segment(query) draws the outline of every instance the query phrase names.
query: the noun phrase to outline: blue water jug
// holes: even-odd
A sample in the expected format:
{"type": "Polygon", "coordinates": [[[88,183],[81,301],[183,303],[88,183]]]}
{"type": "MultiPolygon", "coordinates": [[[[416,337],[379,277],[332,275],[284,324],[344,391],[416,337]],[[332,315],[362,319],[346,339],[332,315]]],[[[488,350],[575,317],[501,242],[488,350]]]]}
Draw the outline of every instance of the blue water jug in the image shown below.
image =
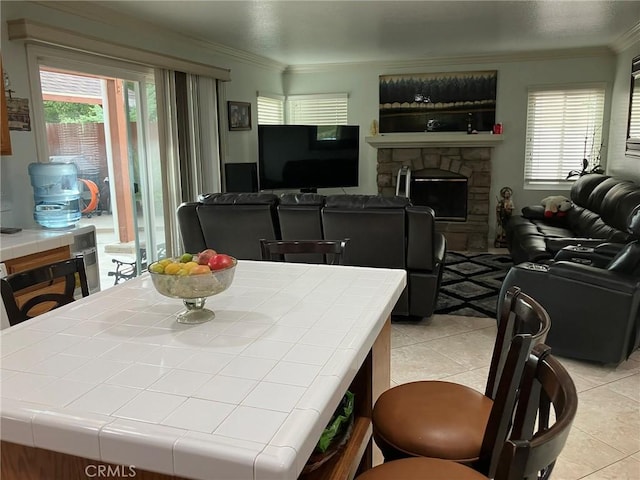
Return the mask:
{"type": "Polygon", "coordinates": [[[80,197],[77,179],[77,166],[72,163],[64,163],[52,162],[50,163],[31,163],[28,168],[34,193],[35,206],[34,211],[34,218],[36,222],[47,228],[65,228],[73,226],[80,220],[81,216],[79,201],[80,197]]]}

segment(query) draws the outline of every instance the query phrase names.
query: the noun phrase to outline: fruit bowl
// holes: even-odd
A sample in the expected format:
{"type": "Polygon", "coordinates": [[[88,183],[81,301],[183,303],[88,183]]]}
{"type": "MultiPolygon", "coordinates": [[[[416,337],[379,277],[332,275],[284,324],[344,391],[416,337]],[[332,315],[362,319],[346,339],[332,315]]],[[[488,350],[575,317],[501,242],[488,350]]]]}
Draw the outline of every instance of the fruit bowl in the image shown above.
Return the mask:
{"type": "Polygon", "coordinates": [[[178,314],[177,322],[190,324],[201,323],[211,320],[215,317],[215,313],[208,309],[204,308],[206,298],[224,292],[232,283],[238,261],[233,257],[233,265],[229,267],[204,273],[189,275],[158,273],[153,271],[158,262],[150,265],[148,270],[155,288],[160,294],[172,298],[182,299],[187,310],[178,314]]]}

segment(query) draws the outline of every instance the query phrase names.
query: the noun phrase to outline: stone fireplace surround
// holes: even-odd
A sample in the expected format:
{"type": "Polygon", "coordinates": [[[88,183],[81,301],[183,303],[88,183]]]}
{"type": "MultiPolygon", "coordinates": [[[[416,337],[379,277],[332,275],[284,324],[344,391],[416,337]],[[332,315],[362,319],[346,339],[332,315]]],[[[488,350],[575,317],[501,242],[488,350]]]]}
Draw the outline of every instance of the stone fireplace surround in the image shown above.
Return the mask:
{"type": "MultiPolygon", "coordinates": [[[[448,250],[463,251],[487,251],[490,213],[491,161],[492,144],[501,139],[493,136],[488,146],[478,146],[478,142],[468,145],[463,142],[459,145],[448,141],[446,146],[430,146],[428,140],[422,145],[414,141],[404,144],[400,141],[386,142],[378,137],[367,137],[366,142],[377,148],[377,184],[379,193],[390,196],[395,195],[398,170],[405,165],[411,168],[412,176],[428,176],[434,169],[457,173],[468,177],[467,202],[467,221],[463,222],[437,221],[437,229],[446,237],[448,250]]],[[[464,140],[470,139],[465,134],[464,140]]]]}

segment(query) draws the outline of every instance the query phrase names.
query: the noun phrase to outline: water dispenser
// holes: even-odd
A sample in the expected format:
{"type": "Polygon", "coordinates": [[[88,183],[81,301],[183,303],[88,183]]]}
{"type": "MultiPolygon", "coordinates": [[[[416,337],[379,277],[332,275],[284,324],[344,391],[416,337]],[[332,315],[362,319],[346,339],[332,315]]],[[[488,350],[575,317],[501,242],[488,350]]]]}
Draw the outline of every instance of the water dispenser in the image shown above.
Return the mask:
{"type": "Polygon", "coordinates": [[[65,228],[73,226],[80,220],[81,216],[79,201],[80,195],[77,179],[77,166],[73,163],[66,163],[52,162],[50,163],[31,163],[28,168],[34,193],[35,206],[34,211],[34,218],[37,223],[48,228],[65,228]]]}

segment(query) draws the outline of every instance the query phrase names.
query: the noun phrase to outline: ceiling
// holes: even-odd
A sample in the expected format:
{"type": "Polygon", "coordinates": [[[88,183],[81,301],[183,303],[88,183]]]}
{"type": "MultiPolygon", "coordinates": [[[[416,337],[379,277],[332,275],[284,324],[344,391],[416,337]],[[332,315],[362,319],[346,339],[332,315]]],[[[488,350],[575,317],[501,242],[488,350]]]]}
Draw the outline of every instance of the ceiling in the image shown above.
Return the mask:
{"type": "Polygon", "coordinates": [[[236,1],[109,1],[91,2],[114,11],[192,37],[269,58],[286,65],[298,65],[328,63],[414,60],[432,57],[486,55],[538,50],[610,46],[626,34],[640,35],[640,1],[600,0],[456,1],[374,1],[370,0],[236,1]]]}

